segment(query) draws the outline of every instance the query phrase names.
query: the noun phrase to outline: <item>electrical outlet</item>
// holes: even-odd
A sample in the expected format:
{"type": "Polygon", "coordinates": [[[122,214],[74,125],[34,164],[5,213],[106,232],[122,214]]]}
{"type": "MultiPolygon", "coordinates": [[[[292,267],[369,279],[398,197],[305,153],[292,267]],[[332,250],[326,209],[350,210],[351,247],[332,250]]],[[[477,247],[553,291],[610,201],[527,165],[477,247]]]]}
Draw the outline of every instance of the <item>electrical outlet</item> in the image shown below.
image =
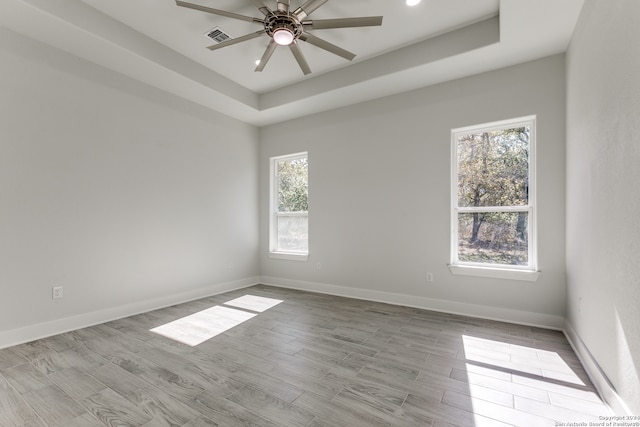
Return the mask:
{"type": "Polygon", "coordinates": [[[427,272],[426,275],[426,281],[428,282],[432,282],[434,281],[434,277],[432,272],[427,272]]]}
{"type": "Polygon", "coordinates": [[[63,293],[63,287],[53,287],[52,290],[52,298],[55,299],[59,299],[63,298],[64,294],[63,293]]]}

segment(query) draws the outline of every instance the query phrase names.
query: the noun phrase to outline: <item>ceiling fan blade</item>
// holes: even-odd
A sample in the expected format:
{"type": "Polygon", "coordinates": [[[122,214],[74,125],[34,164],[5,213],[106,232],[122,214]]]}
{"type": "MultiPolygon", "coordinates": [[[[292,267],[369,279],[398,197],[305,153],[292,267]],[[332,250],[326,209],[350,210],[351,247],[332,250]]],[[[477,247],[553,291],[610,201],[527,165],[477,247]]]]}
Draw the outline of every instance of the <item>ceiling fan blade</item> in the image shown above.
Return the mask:
{"type": "Polygon", "coordinates": [[[309,0],[293,12],[293,14],[298,20],[302,21],[314,11],[326,3],[329,0],[309,0]]]}
{"type": "Polygon", "coordinates": [[[294,41],[291,45],[289,45],[290,49],[299,65],[304,75],[310,74],[311,70],[305,58],[296,41],[294,41]]]}
{"type": "Polygon", "coordinates": [[[259,72],[263,71],[268,62],[278,45],[274,42],[276,41],[271,40],[266,49],[258,65],[254,71],[259,72]]]}
{"type": "Polygon", "coordinates": [[[176,0],[177,6],[188,8],[205,12],[210,13],[217,15],[231,18],[249,22],[256,23],[264,24],[263,20],[256,18],[225,11],[187,2],[180,0],[176,0]]]}
{"type": "Polygon", "coordinates": [[[317,37],[309,33],[303,32],[299,39],[300,39],[322,49],[342,57],[350,61],[354,59],[356,55],[331,43],[317,37]]]}
{"type": "Polygon", "coordinates": [[[302,23],[306,29],[314,30],[325,29],[342,28],[357,27],[378,26],[382,25],[383,16],[372,16],[370,17],[359,17],[335,19],[328,19],[304,21],[302,23]]]}
{"type": "Polygon", "coordinates": [[[268,7],[264,5],[264,3],[260,0],[252,0],[255,6],[266,16],[271,16],[273,13],[268,7]]]}
{"type": "Polygon", "coordinates": [[[227,40],[218,44],[214,45],[208,47],[209,50],[215,50],[239,43],[253,39],[265,34],[266,33],[265,29],[257,32],[248,34],[240,37],[227,40]]]}
{"type": "Polygon", "coordinates": [[[290,5],[290,0],[278,0],[277,3],[277,10],[281,12],[288,13],[289,13],[290,5]]]}

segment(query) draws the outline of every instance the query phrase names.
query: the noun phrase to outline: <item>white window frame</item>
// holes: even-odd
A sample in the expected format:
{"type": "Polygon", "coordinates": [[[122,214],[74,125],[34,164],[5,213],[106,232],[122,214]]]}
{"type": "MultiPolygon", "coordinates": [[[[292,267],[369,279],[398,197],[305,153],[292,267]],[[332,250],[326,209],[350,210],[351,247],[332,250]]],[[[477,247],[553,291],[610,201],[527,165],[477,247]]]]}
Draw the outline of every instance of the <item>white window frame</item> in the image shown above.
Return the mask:
{"type": "Polygon", "coordinates": [[[278,249],[278,218],[282,216],[306,216],[308,219],[308,212],[278,212],[278,187],[279,183],[278,174],[277,163],[281,161],[288,161],[306,158],[309,159],[308,152],[300,152],[292,154],[273,157],[270,158],[270,224],[269,228],[270,232],[269,237],[269,258],[298,261],[306,261],[309,255],[308,250],[305,252],[299,252],[283,251],[278,249]]]}
{"type": "Polygon", "coordinates": [[[529,281],[535,281],[539,276],[537,261],[537,230],[536,185],[536,116],[528,116],[519,118],[454,129],[451,132],[451,166],[451,263],[449,267],[452,274],[529,281]],[[458,146],[457,141],[460,136],[491,131],[516,128],[526,126],[530,127],[529,154],[529,184],[528,205],[524,206],[482,207],[458,207],[458,146]],[[479,263],[464,261],[460,261],[458,257],[458,222],[460,213],[487,212],[528,212],[528,265],[514,265],[479,263]]]}

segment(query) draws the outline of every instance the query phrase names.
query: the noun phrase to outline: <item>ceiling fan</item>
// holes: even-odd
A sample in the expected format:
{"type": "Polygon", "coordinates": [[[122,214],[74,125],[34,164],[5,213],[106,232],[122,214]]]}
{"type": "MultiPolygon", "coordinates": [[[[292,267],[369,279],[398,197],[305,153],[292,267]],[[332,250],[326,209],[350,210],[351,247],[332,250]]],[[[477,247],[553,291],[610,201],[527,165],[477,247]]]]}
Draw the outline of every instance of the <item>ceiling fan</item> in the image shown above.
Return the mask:
{"type": "Polygon", "coordinates": [[[351,61],[356,55],[342,48],[313,35],[308,31],[315,30],[356,27],[377,26],[382,24],[382,16],[361,17],[314,20],[307,20],[308,16],[329,0],[308,0],[292,12],[290,10],[290,0],[277,0],[276,10],[271,10],[260,0],[251,0],[264,16],[264,18],[251,17],[187,2],[180,0],[176,0],[177,5],[183,7],[262,25],[262,30],[222,42],[207,48],[211,50],[215,50],[246,41],[265,35],[271,39],[255,71],[263,71],[275,50],[279,46],[288,46],[304,74],[310,74],[311,70],[297,42],[303,41],[351,61]]]}

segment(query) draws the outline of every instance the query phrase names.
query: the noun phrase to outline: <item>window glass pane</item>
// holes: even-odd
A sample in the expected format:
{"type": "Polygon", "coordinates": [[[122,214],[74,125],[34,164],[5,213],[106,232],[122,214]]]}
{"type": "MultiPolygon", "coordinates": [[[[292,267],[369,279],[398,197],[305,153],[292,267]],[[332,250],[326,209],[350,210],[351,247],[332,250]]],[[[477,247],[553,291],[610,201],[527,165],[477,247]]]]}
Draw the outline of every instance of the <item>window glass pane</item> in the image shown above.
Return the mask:
{"type": "Polygon", "coordinates": [[[308,209],[308,162],[306,157],[302,158],[282,160],[277,162],[278,189],[277,202],[277,212],[306,212],[308,209]]]}
{"type": "Polygon", "coordinates": [[[507,213],[501,212],[491,212],[489,213],[464,213],[458,214],[458,257],[460,261],[493,264],[520,265],[528,266],[528,212],[507,213]]]}
{"type": "Polygon", "coordinates": [[[530,126],[484,132],[462,135],[457,138],[458,168],[458,206],[463,207],[496,206],[524,206],[528,205],[529,179],[529,148],[530,126]]]}
{"type": "Polygon", "coordinates": [[[277,239],[278,251],[308,253],[308,215],[279,215],[277,218],[277,239]]]}

